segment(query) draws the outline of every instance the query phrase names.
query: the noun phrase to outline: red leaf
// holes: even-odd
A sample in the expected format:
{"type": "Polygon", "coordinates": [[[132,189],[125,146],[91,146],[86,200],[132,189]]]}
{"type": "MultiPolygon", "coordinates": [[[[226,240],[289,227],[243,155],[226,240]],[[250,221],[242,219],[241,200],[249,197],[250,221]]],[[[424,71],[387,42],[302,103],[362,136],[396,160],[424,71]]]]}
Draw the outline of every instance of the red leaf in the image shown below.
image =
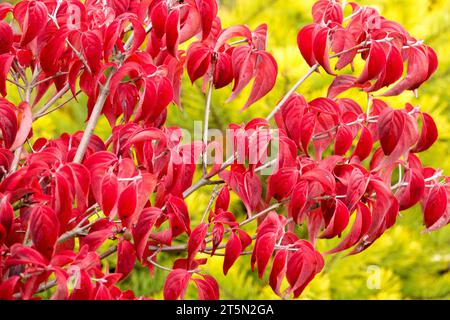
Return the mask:
{"type": "Polygon", "coordinates": [[[58,235],[59,226],[57,217],[55,213],[51,208],[47,206],[42,206],[40,205],[33,208],[30,219],[30,230],[31,238],[35,247],[41,254],[49,259],[52,257],[54,250],[55,245],[58,235]]]}
{"type": "Polygon", "coordinates": [[[241,242],[239,238],[236,234],[235,232],[231,232],[230,237],[226,245],[225,250],[225,254],[223,267],[223,271],[225,275],[229,272],[228,271],[239,257],[242,252],[242,246],[241,242]]]}
{"type": "Polygon", "coordinates": [[[331,68],[330,64],[329,55],[330,46],[329,33],[330,32],[328,28],[320,28],[315,35],[313,43],[313,50],[315,59],[324,69],[329,75],[335,75],[331,68]]]}
{"type": "Polygon", "coordinates": [[[241,242],[242,248],[243,249],[247,248],[252,242],[252,238],[248,233],[241,229],[237,229],[237,232],[239,236],[241,242]]]}
{"type": "Polygon", "coordinates": [[[10,148],[12,151],[23,145],[28,137],[30,132],[32,128],[32,122],[33,122],[31,109],[28,103],[22,102],[18,107],[18,130],[14,142],[10,148]]]}
{"type": "Polygon", "coordinates": [[[438,58],[436,53],[433,48],[429,47],[430,46],[425,46],[426,50],[427,50],[428,62],[428,73],[426,81],[427,80],[428,80],[437,69],[438,65],[438,58]]]}
{"type": "Polygon", "coordinates": [[[180,28],[180,13],[179,9],[172,9],[168,15],[166,23],[166,43],[167,49],[170,54],[176,58],[177,57],[179,40],[180,28]]]}
{"type": "Polygon", "coordinates": [[[378,128],[378,132],[380,139],[381,146],[385,155],[389,155],[393,152],[397,145],[403,132],[405,125],[405,115],[402,111],[396,110],[387,110],[381,117],[378,128]]]}
{"type": "Polygon", "coordinates": [[[288,208],[289,216],[293,218],[294,221],[299,225],[303,220],[308,208],[307,207],[308,196],[309,190],[309,186],[308,182],[304,180],[300,180],[294,188],[292,192],[292,198],[289,203],[288,208]]]}
{"type": "Polygon", "coordinates": [[[214,49],[215,53],[216,52],[220,51],[221,47],[229,40],[233,38],[239,37],[243,37],[244,38],[249,42],[250,42],[252,38],[252,34],[250,30],[247,26],[243,25],[236,25],[222,30],[217,40],[214,49]]]}
{"type": "Polygon", "coordinates": [[[80,164],[74,163],[68,163],[60,168],[60,173],[68,180],[71,187],[71,191],[77,203],[77,208],[82,211],[86,211],[87,209],[89,195],[90,185],[90,174],[86,167],[80,164]]]}
{"type": "Polygon", "coordinates": [[[11,265],[26,264],[31,264],[35,266],[42,267],[47,267],[48,261],[37,251],[30,247],[25,246],[19,243],[15,243],[17,244],[12,245],[10,249],[10,256],[8,260],[7,259],[7,264],[11,265]]]}
{"type": "Polygon", "coordinates": [[[183,199],[174,196],[170,194],[167,200],[167,210],[168,214],[172,216],[180,225],[182,227],[182,231],[186,232],[187,234],[191,234],[190,223],[190,219],[187,207],[183,199]]]}
{"type": "Polygon", "coordinates": [[[433,229],[433,225],[434,226],[446,212],[449,205],[449,195],[444,185],[436,184],[429,192],[428,196],[423,203],[424,223],[427,229],[433,229]]]}
{"type": "Polygon", "coordinates": [[[4,228],[7,235],[12,230],[14,218],[14,211],[6,196],[0,194],[0,223],[4,228]]]}
{"type": "Polygon", "coordinates": [[[2,21],[0,21],[0,55],[9,52],[12,46],[13,42],[13,32],[11,28],[6,22],[2,21]]]}
{"type": "Polygon", "coordinates": [[[383,71],[386,67],[386,54],[381,43],[376,42],[372,42],[370,46],[370,50],[363,70],[361,74],[357,80],[357,83],[364,83],[370,80],[378,78],[383,71]]]}
{"type": "Polygon", "coordinates": [[[399,94],[406,90],[414,90],[418,88],[422,83],[428,79],[429,71],[429,61],[427,49],[423,47],[416,46],[409,48],[408,65],[407,73],[406,77],[399,82],[389,90],[382,94],[382,96],[394,96],[399,94]]]}
{"type": "Polygon", "coordinates": [[[48,18],[48,11],[46,6],[43,2],[37,1],[24,1],[20,2],[15,6],[13,14],[15,19],[19,22],[22,30],[21,42],[21,46],[25,46],[37,37],[43,30],[48,18]]]}
{"type": "Polygon", "coordinates": [[[116,268],[115,272],[122,274],[121,280],[122,279],[126,278],[128,274],[132,271],[135,265],[136,259],[136,255],[135,250],[133,246],[129,241],[125,240],[121,240],[118,244],[117,253],[117,261],[116,268]]]}
{"type": "Polygon", "coordinates": [[[268,28],[267,24],[264,23],[260,25],[252,32],[252,43],[256,50],[266,50],[267,44],[267,36],[268,28]]]}
{"type": "Polygon", "coordinates": [[[371,214],[369,209],[360,201],[357,206],[356,217],[355,221],[348,235],[333,249],[327,252],[326,254],[330,254],[346,250],[347,249],[358,243],[368,230],[371,224],[371,214]]]}
{"type": "Polygon", "coordinates": [[[212,277],[208,275],[204,275],[202,274],[203,279],[201,279],[197,278],[193,279],[198,289],[198,294],[199,300],[219,300],[220,298],[219,290],[219,286],[216,280],[212,277]]]}
{"type": "Polygon", "coordinates": [[[16,291],[17,284],[19,283],[20,277],[21,276],[10,276],[10,277],[0,283],[0,300],[14,300],[14,294],[16,291]]]}
{"type": "Polygon", "coordinates": [[[396,194],[396,196],[400,206],[400,210],[405,210],[413,206],[419,202],[422,197],[424,193],[425,187],[425,183],[424,178],[422,174],[418,169],[410,168],[405,172],[404,181],[408,186],[401,186],[396,194]]]}
{"type": "Polygon", "coordinates": [[[363,196],[366,191],[369,179],[363,171],[357,167],[352,169],[351,173],[348,178],[347,183],[347,187],[346,196],[343,200],[350,212],[352,211],[354,207],[360,200],[363,196]]]}
{"type": "Polygon", "coordinates": [[[364,126],[362,126],[361,130],[361,134],[353,153],[353,156],[357,156],[361,162],[362,161],[369,157],[369,156],[372,151],[373,145],[373,138],[371,133],[369,129],[368,129],[364,126]]]}
{"type": "Polygon", "coordinates": [[[230,202],[230,194],[229,190],[227,186],[224,186],[219,193],[216,200],[215,207],[215,212],[216,212],[220,209],[224,210],[224,211],[228,210],[230,202]]]}
{"type": "Polygon", "coordinates": [[[432,117],[426,113],[422,112],[420,113],[422,120],[422,128],[419,139],[417,143],[411,152],[417,153],[425,151],[429,149],[434,143],[438,138],[438,134],[437,127],[432,117]]]}
{"type": "Polygon", "coordinates": [[[162,1],[155,5],[155,6],[151,12],[152,29],[153,29],[157,37],[161,39],[164,35],[166,28],[166,22],[168,14],[168,8],[166,3],[162,1]]]}
{"type": "MultiPolygon", "coordinates": [[[[390,44],[389,47],[389,52],[387,56],[387,64],[383,74],[374,86],[373,90],[377,89],[382,86],[388,86],[394,83],[402,77],[403,73],[403,60],[402,56],[400,52],[394,45],[390,44]]],[[[371,91],[371,89],[367,89],[367,91],[371,91]]]]}
{"type": "Polygon", "coordinates": [[[98,286],[98,288],[94,299],[97,300],[101,300],[99,301],[106,300],[104,301],[112,300],[112,297],[109,289],[102,283],[101,282],[98,286]]]}
{"type": "Polygon", "coordinates": [[[204,223],[201,223],[193,230],[189,237],[188,244],[188,261],[189,263],[193,260],[200,249],[204,246],[205,242],[205,237],[208,230],[208,224],[204,223]]]}
{"type": "Polygon", "coordinates": [[[205,46],[201,43],[196,42],[196,43],[191,44],[187,52],[187,71],[189,76],[192,83],[196,81],[199,78],[204,76],[210,67],[212,54],[209,47],[205,46]]]}
{"type": "Polygon", "coordinates": [[[272,55],[266,52],[260,51],[262,52],[257,52],[257,58],[255,78],[250,95],[242,110],[247,108],[254,103],[263,97],[272,90],[275,84],[278,71],[278,67],[276,62],[272,55]]]}
{"type": "Polygon", "coordinates": [[[333,99],[343,92],[344,92],[351,88],[355,87],[356,79],[354,76],[346,75],[340,75],[336,77],[335,77],[328,89],[327,97],[330,99],[333,99]]]}
{"type": "Polygon", "coordinates": [[[8,53],[7,53],[0,55],[0,93],[3,97],[7,95],[6,88],[6,80],[13,61],[14,60],[14,56],[8,53]]]}
{"type": "Polygon", "coordinates": [[[7,232],[5,228],[0,223],[0,246],[4,246],[3,245],[7,239],[7,232]]]}
{"type": "Polygon", "coordinates": [[[175,269],[170,272],[166,279],[164,286],[164,299],[169,300],[176,300],[180,298],[183,299],[186,290],[190,279],[191,275],[187,270],[183,269],[175,269]]]}
{"type": "Polygon", "coordinates": [[[218,57],[214,67],[213,83],[215,88],[218,89],[225,87],[233,81],[233,70],[231,58],[230,54],[224,53],[218,53],[217,55],[218,57]]]}
{"type": "Polygon", "coordinates": [[[226,181],[226,184],[237,194],[244,204],[247,210],[247,214],[250,216],[261,200],[262,190],[261,182],[258,176],[253,172],[244,168],[245,167],[238,165],[232,166],[231,171],[223,171],[219,173],[219,176],[226,181]]]}
{"type": "Polygon", "coordinates": [[[296,184],[298,177],[298,172],[297,168],[293,167],[287,167],[276,170],[267,180],[267,185],[266,202],[268,203],[272,197],[279,201],[289,197],[293,188],[296,184]]]}
{"type": "Polygon", "coordinates": [[[101,67],[101,61],[103,56],[103,52],[101,44],[102,42],[95,32],[87,31],[82,34],[81,36],[82,54],[86,61],[92,73],[96,73],[101,67]]]}
{"type": "Polygon", "coordinates": [[[233,50],[232,57],[232,61],[234,73],[234,78],[235,80],[233,88],[231,97],[226,101],[228,102],[232,101],[248,84],[254,76],[254,72],[256,60],[256,55],[252,51],[250,46],[239,46],[233,50]]]}
{"type": "Polygon", "coordinates": [[[369,203],[372,214],[371,224],[367,232],[357,245],[349,254],[355,254],[364,250],[374,243],[374,241],[380,237],[383,233],[395,223],[399,210],[398,202],[391,190],[380,178],[372,175],[369,182],[367,194],[371,194],[375,192],[376,199],[374,200],[369,199],[369,203]]]}
{"type": "Polygon", "coordinates": [[[276,252],[273,262],[269,278],[269,284],[276,294],[281,295],[280,288],[284,277],[286,273],[287,265],[288,252],[285,248],[284,250],[280,250],[276,252]]]}
{"type": "Polygon", "coordinates": [[[135,245],[137,256],[141,262],[146,248],[147,243],[153,227],[157,220],[162,214],[161,210],[158,208],[145,208],[141,213],[137,222],[135,226],[132,231],[135,245]]]}
{"type": "Polygon", "coordinates": [[[341,200],[337,199],[335,205],[334,212],[326,228],[320,236],[322,238],[332,238],[336,236],[340,236],[340,234],[344,231],[347,226],[349,222],[349,213],[347,208],[341,200]]]}
{"type": "Polygon", "coordinates": [[[104,214],[108,217],[115,206],[118,200],[118,191],[119,193],[118,185],[118,181],[117,176],[113,173],[107,173],[103,178],[101,182],[101,198],[100,205],[104,214]]]}
{"type": "Polygon", "coordinates": [[[290,257],[287,264],[286,277],[291,287],[290,289],[294,294],[294,298],[298,297],[315,276],[318,273],[323,269],[324,263],[322,256],[316,251],[314,249],[310,243],[304,240],[298,240],[295,245],[296,250],[290,257]]]}
{"type": "Polygon", "coordinates": [[[40,62],[42,69],[45,73],[49,75],[53,75],[59,71],[61,67],[60,60],[62,56],[66,50],[66,46],[67,32],[64,30],[58,30],[52,37],[42,49],[39,55],[40,62]]]}
{"type": "Polygon", "coordinates": [[[115,224],[107,219],[102,219],[98,221],[91,227],[87,236],[80,238],[80,246],[86,246],[90,251],[94,251],[98,249],[108,238],[114,236],[114,230],[115,224]]]}
{"type": "Polygon", "coordinates": [[[128,54],[135,53],[133,52],[137,51],[142,44],[145,40],[146,36],[146,32],[144,28],[141,23],[137,19],[131,18],[129,20],[131,23],[133,27],[133,41],[128,51],[128,54]]]}
{"type": "Polygon", "coordinates": [[[419,137],[418,135],[417,122],[408,114],[402,110],[398,110],[388,109],[380,116],[378,130],[379,137],[381,146],[385,155],[390,156],[389,158],[395,160],[409,150],[414,145],[415,145],[419,137]]]}
{"type": "Polygon", "coordinates": [[[341,4],[339,1],[319,0],[313,5],[312,9],[312,13],[314,20],[314,22],[319,23],[324,23],[326,24],[330,22],[335,22],[339,24],[343,23],[343,9],[341,4]]]}
{"type": "Polygon", "coordinates": [[[252,270],[256,261],[259,276],[261,280],[269,261],[275,249],[276,242],[281,236],[283,231],[283,227],[278,216],[275,211],[271,211],[258,228],[256,241],[252,257],[252,270]]]}
{"type": "Polygon", "coordinates": [[[13,11],[13,6],[9,3],[0,3],[0,20],[3,20],[6,16],[8,13],[13,11]]]}
{"type": "Polygon", "coordinates": [[[220,243],[222,242],[224,233],[224,227],[222,223],[215,223],[213,228],[212,231],[213,241],[212,245],[213,247],[211,252],[211,256],[214,255],[215,252],[220,243]]]}
{"type": "Polygon", "coordinates": [[[341,54],[337,63],[335,67],[338,71],[342,69],[349,64],[352,63],[357,53],[357,49],[349,50],[353,48],[357,45],[356,40],[351,32],[345,29],[337,29],[332,35],[332,48],[335,53],[339,53],[346,52],[341,54]]]}
{"type": "Polygon", "coordinates": [[[319,24],[311,24],[302,28],[299,32],[297,38],[297,44],[300,51],[303,57],[310,67],[317,63],[314,53],[314,41],[316,32],[319,28],[319,24]]]}
{"type": "Polygon", "coordinates": [[[214,20],[217,15],[218,11],[218,6],[216,0],[196,0],[196,3],[199,10],[201,16],[202,32],[202,38],[203,40],[207,39],[211,31],[212,25],[214,20]]]}
{"type": "Polygon", "coordinates": [[[3,142],[5,148],[9,149],[13,143],[17,134],[18,126],[16,115],[11,104],[0,100],[0,130],[2,135],[1,138],[3,142]]]}
{"type": "Polygon", "coordinates": [[[133,182],[122,191],[119,197],[117,206],[119,218],[120,218],[124,226],[128,226],[132,219],[136,209],[137,201],[136,184],[133,182]]]}
{"type": "Polygon", "coordinates": [[[350,148],[352,146],[353,140],[353,134],[351,130],[347,125],[343,124],[339,126],[339,127],[336,134],[334,148],[334,154],[343,156],[350,148]]]}

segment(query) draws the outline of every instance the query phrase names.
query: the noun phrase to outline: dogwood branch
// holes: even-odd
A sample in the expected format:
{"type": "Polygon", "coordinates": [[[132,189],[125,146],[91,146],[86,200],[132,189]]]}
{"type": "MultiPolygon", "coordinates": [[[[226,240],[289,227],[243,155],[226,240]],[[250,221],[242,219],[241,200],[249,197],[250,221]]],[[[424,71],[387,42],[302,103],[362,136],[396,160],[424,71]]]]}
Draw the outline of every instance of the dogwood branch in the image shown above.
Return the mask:
{"type": "Polygon", "coordinates": [[[32,82],[32,86],[33,88],[48,81],[52,80],[61,76],[64,75],[68,74],[68,72],[57,72],[57,73],[51,76],[45,78],[41,80],[32,82]]]}
{"type": "Polygon", "coordinates": [[[109,86],[111,78],[115,72],[115,70],[111,70],[111,71],[107,78],[105,82],[101,87],[98,97],[93,109],[87,125],[79,145],[75,156],[73,162],[77,163],[81,163],[83,159],[85,154],[91,137],[93,133],[98,121],[109,93],[109,86]]]}
{"type": "MultiPolygon", "coordinates": [[[[49,281],[41,284],[35,293],[41,293],[46,291],[56,286],[57,282],[55,278],[54,280],[49,281]]],[[[118,246],[114,245],[98,256],[101,260],[105,259],[116,252],[117,251],[117,247],[118,246]]],[[[21,295],[22,294],[18,293],[13,296],[17,299],[20,299],[21,295]]]]}
{"type": "Polygon", "coordinates": [[[36,120],[57,110],[61,108],[71,101],[77,98],[75,97],[77,96],[82,92],[80,89],[79,91],[75,93],[76,94],[72,96],[62,103],[44,112],[45,113],[37,114],[35,115],[34,120],[36,120]]]}
{"type": "Polygon", "coordinates": [[[219,194],[219,190],[218,186],[216,186],[213,191],[210,198],[209,202],[202,216],[201,222],[199,223],[203,223],[213,204],[215,199],[216,199],[219,194]]]}
{"type": "MultiPolygon", "coordinates": [[[[203,175],[206,176],[207,174],[207,147],[208,143],[209,125],[209,119],[211,104],[212,93],[213,89],[213,86],[212,75],[209,81],[209,82],[205,108],[204,117],[203,141],[204,148],[205,148],[202,154],[202,165],[203,175]]],[[[214,66],[213,64],[213,68],[214,70],[214,66]]],[[[213,69],[212,72],[214,72],[213,69]]]]}
{"type": "Polygon", "coordinates": [[[70,88],[68,83],[66,83],[66,85],[51,98],[46,104],[33,115],[33,120],[36,120],[44,115],[47,110],[60,98],[66,93],[69,89],[70,88]]]}
{"type": "Polygon", "coordinates": [[[275,115],[298,88],[301,84],[305,82],[319,67],[319,66],[318,62],[312,66],[310,68],[306,73],[306,74],[301,77],[285,95],[280,101],[266,118],[266,120],[271,120],[275,115]]]}
{"type": "MultiPolygon", "coordinates": [[[[275,115],[288,100],[303,83],[318,69],[320,65],[316,63],[308,69],[308,70],[291,88],[283,97],[265,119],[270,121],[275,115]]],[[[198,189],[204,186],[209,184],[209,178],[220,173],[232,164],[236,157],[236,153],[227,159],[222,165],[220,169],[215,173],[211,177],[206,177],[205,173],[201,178],[183,193],[183,197],[186,198],[198,189]]],[[[353,50],[366,46],[371,42],[366,42],[358,45],[354,47],[332,55],[330,55],[330,58],[334,58],[353,50]]],[[[381,39],[376,42],[383,42],[390,41],[390,39],[381,39]]]]}

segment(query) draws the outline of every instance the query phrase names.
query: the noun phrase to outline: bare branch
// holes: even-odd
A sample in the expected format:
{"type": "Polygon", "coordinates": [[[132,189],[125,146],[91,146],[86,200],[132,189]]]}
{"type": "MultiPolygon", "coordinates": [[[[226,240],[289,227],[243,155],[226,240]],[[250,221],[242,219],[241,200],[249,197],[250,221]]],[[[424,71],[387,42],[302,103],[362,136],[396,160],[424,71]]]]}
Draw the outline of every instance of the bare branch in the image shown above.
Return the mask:
{"type": "Polygon", "coordinates": [[[111,70],[111,71],[106,80],[104,85],[102,86],[97,100],[95,104],[90,117],[87,125],[77,150],[74,160],[75,163],[81,163],[83,159],[85,154],[91,137],[93,133],[103,109],[104,104],[108,96],[109,92],[109,86],[111,78],[115,71],[111,70]]]}

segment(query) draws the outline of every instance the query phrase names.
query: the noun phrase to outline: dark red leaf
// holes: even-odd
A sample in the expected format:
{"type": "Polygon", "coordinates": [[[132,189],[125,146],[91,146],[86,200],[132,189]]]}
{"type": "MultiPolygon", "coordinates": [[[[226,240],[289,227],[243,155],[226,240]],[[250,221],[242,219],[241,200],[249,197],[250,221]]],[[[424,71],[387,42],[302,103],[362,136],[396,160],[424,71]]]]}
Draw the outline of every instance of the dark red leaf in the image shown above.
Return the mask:
{"type": "Polygon", "coordinates": [[[225,275],[229,272],[228,271],[239,257],[242,252],[242,246],[241,242],[239,238],[236,234],[235,232],[232,232],[228,241],[225,248],[225,254],[223,267],[223,271],[225,275]]]}
{"type": "Polygon", "coordinates": [[[198,252],[205,244],[205,237],[208,230],[208,225],[205,223],[201,223],[192,231],[189,237],[188,244],[188,260],[189,262],[193,260],[198,252]]]}
{"type": "Polygon", "coordinates": [[[272,55],[266,52],[257,52],[257,58],[256,67],[255,78],[250,95],[242,110],[247,108],[254,103],[266,95],[267,93],[271,91],[275,84],[278,71],[278,67],[276,62],[272,55]]]}
{"type": "Polygon", "coordinates": [[[118,198],[118,193],[119,193],[117,176],[113,173],[107,173],[103,178],[101,184],[101,198],[100,205],[105,215],[108,217],[116,205],[118,198]]]}
{"type": "Polygon", "coordinates": [[[422,126],[420,136],[418,141],[415,147],[410,151],[416,153],[422,152],[427,150],[435,143],[438,138],[438,132],[437,127],[432,117],[426,113],[422,112],[420,113],[422,120],[422,126]]]}
{"type": "Polygon", "coordinates": [[[176,58],[177,57],[179,40],[180,32],[180,13],[179,9],[172,9],[168,15],[165,28],[166,36],[166,41],[167,49],[170,54],[176,58]]]}
{"type": "Polygon", "coordinates": [[[121,279],[125,279],[133,269],[135,265],[136,259],[136,255],[134,247],[128,240],[122,240],[118,242],[117,252],[117,256],[116,273],[120,273],[122,275],[121,279]]]}
{"type": "Polygon", "coordinates": [[[347,208],[341,200],[337,199],[336,198],[336,202],[333,215],[327,225],[326,228],[320,236],[322,238],[332,238],[336,236],[340,236],[340,234],[344,231],[347,226],[349,222],[349,212],[347,208]]]}
{"type": "Polygon", "coordinates": [[[26,45],[36,38],[43,30],[48,18],[48,11],[46,6],[42,1],[23,1],[18,3],[14,8],[14,17],[19,23],[21,27],[22,31],[21,41],[20,42],[22,46],[26,45]]]}
{"type": "Polygon", "coordinates": [[[220,298],[219,290],[219,286],[216,280],[211,276],[202,274],[203,279],[197,278],[193,279],[198,289],[198,294],[199,300],[219,300],[220,298]]]}
{"type": "Polygon", "coordinates": [[[175,269],[170,272],[166,279],[164,286],[164,299],[169,300],[175,300],[183,298],[189,282],[191,275],[187,270],[183,269],[175,269]]]}
{"type": "Polygon", "coordinates": [[[53,254],[55,245],[58,235],[59,226],[57,217],[55,213],[51,208],[47,206],[42,206],[40,205],[33,208],[30,219],[30,232],[33,243],[37,250],[44,256],[50,259],[53,254]]]}

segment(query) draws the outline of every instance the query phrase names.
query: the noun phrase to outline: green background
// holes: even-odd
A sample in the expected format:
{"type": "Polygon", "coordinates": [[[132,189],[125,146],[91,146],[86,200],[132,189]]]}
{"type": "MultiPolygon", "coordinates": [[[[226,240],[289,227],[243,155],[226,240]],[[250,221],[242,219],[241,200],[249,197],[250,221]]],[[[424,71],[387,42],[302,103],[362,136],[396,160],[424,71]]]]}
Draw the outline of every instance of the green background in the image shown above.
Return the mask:
{"type": "MultiPolygon", "coordinates": [[[[327,257],[324,271],[316,277],[302,295],[300,299],[448,299],[450,295],[450,232],[448,227],[433,233],[423,233],[422,219],[420,207],[401,213],[396,225],[385,233],[372,247],[360,254],[346,257],[343,253],[327,257]]],[[[311,22],[310,9],[315,1],[307,0],[222,0],[220,4],[220,15],[223,27],[244,23],[253,28],[264,22],[269,25],[269,49],[279,63],[279,74],[276,87],[271,93],[244,112],[238,112],[248,96],[249,90],[244,91],[239,98],[230,103],[224,103],[231,92],[228,88],[213,92],[211,122],[210,127],[225,129],[230,122],[241,123],[255,117],[267,115],[276,103],[308,68],[298,51],[296,43],[297,32],[304,25],[311,22]]],[[[450,175],[450,140],[449,77],[450,69],[449,52],[450,2],[442,0],[402,0],[398,1],[372,0],[357,2],[362,5],[373,5],[387,18],[402,23],[411,34],[418,39],[423,39],[436,50],[439,58],[439,71],[420,89],[418,99],[408,92],[399,97],[384,99],[394,107],[403,107],[405,102],[410,102],[433,116],[439,129],[439,141],[431,149],[421,156],[424,164],[444,169],[450,175]]],[[[222,273],[222,258],[212,258],[203,269],[218,279],[223,299],[278,299],[267,284],[267,276],[261,280],[250,269],[250,257],[242,257],[225,278],[222,273]]],[[[78,103],[73,103],[35,122],[35,136],[55,137],[64,132],[74,132],[84,126],[86,114],[85,99],[80,98],[78,103]]],[[[183,86],[182,98],[183,110],[170,105],[169,124],[192,128],[193,120],[203,119],[204,96],[200,89],[201,81],[192,85],[186,80],[183,86]]],[[[157,270],[153,276],[143,267],[137,266],[137,271],[133,273],[121,284],[122,288],[133,288],[138,295],[154,298],[162,298],[161,292],[166,272],[157,270]]],[[[332,78],[322,73],[314,75],[297,90],[309,100],[326,94],[326,90],[332,78]]],[[[207,203],[212,189],[205,188],[187,199],[193,223],[199,220],[207,203]]],[[[246,211],[237,199],[233,197],[232,210],[239,219],[243,219],[246,211]]],[[[102,119],[95,133],[107,138],[110,132],[106,120],[102,119]]],[[[317,247],[321,251],[333,247],[337,241],[320,240],[317,247]]],[[[358,91],[352,91],[347,94],[365,104],[365,96],[358,91]]],[[[162,257],[158,262],[169,266],[175,255],[162,257]]],[[[194,288],[190,288],[186,297],[196,299],[194,288]]],[[[110,257],[109,266],[114,265],[114,257],[110,257]]],[[[13,94],[7,98],[15,99],[13,94]]]]}

